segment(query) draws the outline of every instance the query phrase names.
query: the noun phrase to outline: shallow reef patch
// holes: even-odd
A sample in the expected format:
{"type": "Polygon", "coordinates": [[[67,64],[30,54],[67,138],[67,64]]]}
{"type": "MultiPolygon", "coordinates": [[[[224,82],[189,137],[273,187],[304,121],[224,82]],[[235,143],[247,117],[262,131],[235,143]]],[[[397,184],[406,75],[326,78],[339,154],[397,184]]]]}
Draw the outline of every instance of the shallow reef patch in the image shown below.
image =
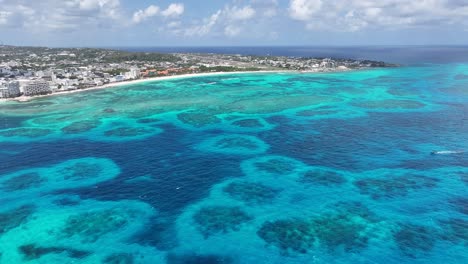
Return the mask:
{"type": "Polygon", "coordinates": [[[26,222],[29,217],[34,213],[36,209],[35,206],[31,205],[23,205],[23,206],[13,209],[6,211],[0,212],[0,234],[5,233],[17,227],[26,222]]]}
{"type": "Polygon", "coordinates": [[[438,221],[439,225],[443,230],[440,235],[441,239],[451,242],[455,244],[461,243],[466,247],[468,247],[468,220],[460,218],[448,218],[450,219],[442,220],[438,221]]]}
{"type": "Polygon", "coordinates": [[[199,230],[205,238],[220,233],[227,233],[233,231],[237,231],[241,229],[241,225],[253,219],[239,207],[225,206],[208,206],[200,208],[193,216],[193,220],[197,225],[199,230]]]}
{"type": "Polygon", "coordinates": [[[221,123],[221,119],[212,113],[207,113],[195,111],[190,111],[192,112],[187,112],[181,113],[177,115],[178,120],[185,124],[192,126],[196,128],[202,128],[202,127],[221,123]]]}
{"type": "Polygon", "coordinates": [[[398,247],[403,254],[410,257],[416,258],[422,253],[427,253],[431,251],[434,247],[437,236],[436,230],[432,228],[424,226],[407,223],[403,223],[405,224],[400,224],[400,229],[394,233],[394,239],[398,247]]]}
{"type": "Polygon", "coordinates": [[[117,128],[110,130],[109,130],[104,133],[106,137],[135,137],[147,135],[152,133],[153,131],[149,129],[141,127],[119,127],[121,128],[117,128]]]}
{"type": "Polygon", "coordinates": [[[294,175],[296,176],[307,168],[305,164],[297,160],[287,157],[274,155],[270,155],[257,158],[250,159],[243,162],[241,166],[243,170],[246,175],[271,176],[277,177],[280,176],[290,176],[294,175]]]}
{"type": "Polygon", "coordinates": [[[128,253],[116,253],[106,257],[103,261],[104,264],[131,264],[135,263],[133,255],[128,253]]]}
{"type": "Polygon", "coordinates": [[[200,150],[225,154],[233,154],[246,155],[259,154],[265,152],[269,147],[265,142],[253,136],[250,136],[238,134],[231,135],[223,135],[211,138],[203,142],[196,147],[200,150]]]}
{"type": "Polygon", "coordinates": [[[395,109],[405,109],[409,110],[414,109],[420,109],[426,106],[425,104],[417,101],[409,100],[388,99],[386,100],[372,101],[368,101],[352,103],[352,105],[363,108],[370,109],[384,109],[388,110],[395,109]]]}
{"type": "Polygon", "coordinates": [[[0,136],[7,137],[20,137],[35,138],[44,137],[48,135],[53,133],[53,131],[49,129],[34,128],[30,128],[25,127],[21,128],[17,128],[5,130],[1,130],[0,132],[0,136]]]}
{"type": "Polygon", "coordinates": [[[219,255],[210,255],[188,254],[179,254],[181,255],[170,253],[172,254],[168,254],[167,259],[167,264],[229,264],[234,263],[232,259],[228,257],[219,255]]]}
{"type": "Polygon", "coordinates": [[[45,255],[51,254],[55,254],[66,253],[70,258],[80,259],[88,256],[91,252],[79,250],[63,247],[41,247],[34,244],[27,244],[19,247],[19,251],[23,254],[25,260],[28,261],[38,259],[45,255]]]}
{"type": "Polygon", "coordinates": [[[81,237],[83,243],[88,243],[97,241],[102,236],[119,229],[128,224],[128,215],[121,210],[116,209],[112,210],[108,210],[87,212],[81,214],[73,215],[69,217],[63,230],[63,235],[68,237],[77,235],[81,237]]]}
{"type": "Polygon", "coordinates": [[[40,187],[43,183],[47,181],[46,179],[42,177],[39,173],[33,172],[28,172],[30,173],[25,173],[11,178],[7,180],[0,184],[1,188],[2,189],[8,192],[13,191],[23,190],[31,188],[35,188],[40,187]]]}
{"type": "Polygon", "coordinates": [[[350,252],[358,252],[367,247],[369,239],[373,236],[381,219],[362,204],[357,202],[343,202],[332,205],[321,214],[309,217],[284,219],[265,222],[256,234],[265,241],[265,242],[278,248],[282,254],[289,254],[296,253],[305,254],[316,248],[323,248],[331,252],[339,251],[350,252]]]}
{"type": "Polygon", "coordinates": [[[342,174],[334,171],[322,169],[312,169],[307,171],[306,171],[303,176],[299,179],[299,182],[303,183],[312,184],[316,184],[328,186],[333,186],[345,184],[347,180],[342,174]]]}
{"type": "Polygon", "coordinates": [[[354,184],[359,190],[360,194],[370,195],[374,199],[391,198],[403,196],[407,196],[409,192],[425,188],[434,188],[440,180],[433,178],[425,176],[419,175],[407,174],[409,175],[397,176],[391,176],[384,178],[368,178],[355,181],[354,184]]]}
{"type": "Polygon", "coordinates": [[[224,187],[222,190],[233,198],[246,203],[256,205],[260,204],[271,203],[279,194],[282,190],[272,188],[261,183],[257,182],[237,181],[239,182],[233,182],[224,187]]]}
{"type": "Polygon", "coordinates": [[[100,121],[96,120],[86,120],[84,121],[80,121],[74,122],[71,124],[62,128],[61,131],[66,134],[77,134],[87,132],[98,127],[101,123],[100,121]]]}

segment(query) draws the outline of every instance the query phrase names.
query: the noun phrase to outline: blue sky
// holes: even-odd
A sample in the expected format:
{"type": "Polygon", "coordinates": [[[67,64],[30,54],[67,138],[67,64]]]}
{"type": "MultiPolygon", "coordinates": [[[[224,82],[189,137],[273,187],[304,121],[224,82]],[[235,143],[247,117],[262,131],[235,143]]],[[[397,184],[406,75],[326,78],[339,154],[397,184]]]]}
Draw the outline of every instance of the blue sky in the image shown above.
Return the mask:
{"type": "Polygon", "coordinates": [[[284,0],[155,0],[0,0],[0,41],[13,45],[78,46],[207,46],[298,45],[387,45],[468,44],[468,0],[284,0]]]}

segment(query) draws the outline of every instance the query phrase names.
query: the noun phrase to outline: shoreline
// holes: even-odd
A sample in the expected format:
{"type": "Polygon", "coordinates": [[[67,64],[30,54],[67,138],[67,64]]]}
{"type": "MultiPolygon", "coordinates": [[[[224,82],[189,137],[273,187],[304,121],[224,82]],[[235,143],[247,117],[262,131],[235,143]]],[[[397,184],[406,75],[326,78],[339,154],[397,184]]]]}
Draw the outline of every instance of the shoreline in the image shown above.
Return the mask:
{"type": "Polygon", "coordinates": [[[213,76],[221,75],[238,74],[266,73],[301,73],[300,71],[288,70],[274,70],[270,71],[266,70],[267,71],[249,71],[227,72],[220,72],[198,73],[175,75],[171,76],[153,77],[141,79],[131,80],[124,81],[111,83],[99,86],[91,87],[83,89],[79,89],[66,91],[61,91],[49,94],[33,96],[23,96],[12,98],[1,98],[0,102],[9,102],[13,101],[20,102],[27,102],[34,99],[38,98],[42,98],[52,96],[63,95],[81,92],[103,89],[136,84],[148,82],[160,81],[171,80],[182,78],[213,76]]]}

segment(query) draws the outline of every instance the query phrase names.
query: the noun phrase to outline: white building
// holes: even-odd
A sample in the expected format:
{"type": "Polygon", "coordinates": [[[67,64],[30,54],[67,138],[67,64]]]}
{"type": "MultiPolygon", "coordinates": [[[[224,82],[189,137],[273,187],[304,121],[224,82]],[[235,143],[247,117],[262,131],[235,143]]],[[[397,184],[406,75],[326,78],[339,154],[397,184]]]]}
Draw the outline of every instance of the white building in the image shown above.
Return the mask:
{"type": "Polygon", "coordinates": [[[20,91],[19,82],[15,81],[10,82],[1,84],[0,85],[0,98],[9,98],[16,97],[20,96],[21,92],[20,91]]]}
{"type": "Polygon", "coordinates": [[[45,94],[51,93],[51,90],[48,82],[41,80],[35,80],[29,82],[24,86],[23,87],[22,86],[24,95],[29,96],[45,94]]]}

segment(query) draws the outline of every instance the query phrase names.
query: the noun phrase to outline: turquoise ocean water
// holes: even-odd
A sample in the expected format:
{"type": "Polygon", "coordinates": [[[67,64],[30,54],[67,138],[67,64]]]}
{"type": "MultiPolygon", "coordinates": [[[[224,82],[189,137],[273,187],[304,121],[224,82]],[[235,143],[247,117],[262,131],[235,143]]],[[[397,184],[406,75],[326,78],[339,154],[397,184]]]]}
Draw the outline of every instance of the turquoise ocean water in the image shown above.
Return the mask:
{"type": "Polygon", "coordinates": [[[162,81],[37,99],[24,103],[0,103],[0,263],[321,263],[468,263],[468,153],[468,97],[468,63],[445,63],[327,74],[270,73],[233,74],[162,81]],[[432,151],[453,151],[453,153],[431,155],[432,151]]]}

